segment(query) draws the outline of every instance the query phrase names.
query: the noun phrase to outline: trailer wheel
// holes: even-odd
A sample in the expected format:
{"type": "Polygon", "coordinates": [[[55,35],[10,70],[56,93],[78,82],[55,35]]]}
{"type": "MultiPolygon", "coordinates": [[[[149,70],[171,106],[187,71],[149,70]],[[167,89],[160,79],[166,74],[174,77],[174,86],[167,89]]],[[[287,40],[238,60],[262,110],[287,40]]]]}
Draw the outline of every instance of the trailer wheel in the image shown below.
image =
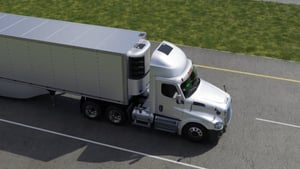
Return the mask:
{"type": "Polygon", "coordinates": [[[81,106],[81,111],[87,118],[91,119],[95,119],[99,118],[101,114],[101,110],[98,104],[92,101],[84,101],[81,106]]]}
{"type": "Polygon", "coordinates": [[[191,124],[187,124],[183,129],[183,135],[188,139],[191,141],[197,142],[204,141],[207,137],[207,129],[201,125],[200,124],[192,123],[191,124]]]}
{"type": "Polygon", "coordinates": [[[110,123],[111,122],[113,124],[119,125],[124,123],[126,120],[126,118],[124,110],[119,107],[113,106],[109,106],[106,110],[106,116],[110,123]]]}

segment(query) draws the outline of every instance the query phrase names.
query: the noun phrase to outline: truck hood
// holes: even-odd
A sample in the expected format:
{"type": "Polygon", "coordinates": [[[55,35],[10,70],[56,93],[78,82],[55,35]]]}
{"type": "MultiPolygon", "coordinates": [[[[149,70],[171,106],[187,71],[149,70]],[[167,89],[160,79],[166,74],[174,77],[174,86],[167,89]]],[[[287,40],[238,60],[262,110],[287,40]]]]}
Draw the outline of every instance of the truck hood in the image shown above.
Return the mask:
{"type": "Polygon", "coordinates": [[[227,93],[215,86],[201,79],[201,81],[197,89],[193,95],[188,98],[188,101],[193,102],[197,102],[203,104],[204,104],[207,106],[218,108],[224,110],[226,109],[228,101],[229,101],[230,97],[227,93]]]}

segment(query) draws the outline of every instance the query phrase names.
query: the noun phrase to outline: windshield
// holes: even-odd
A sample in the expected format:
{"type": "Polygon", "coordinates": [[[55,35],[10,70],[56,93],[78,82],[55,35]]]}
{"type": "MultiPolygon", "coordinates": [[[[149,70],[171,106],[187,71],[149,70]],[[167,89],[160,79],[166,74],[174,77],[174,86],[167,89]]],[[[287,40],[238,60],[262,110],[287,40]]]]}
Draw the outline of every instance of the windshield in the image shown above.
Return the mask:
{"type": "Polygon", "coordinates": [[[190,97],[196,90],[200,83],[200,78],[197,77],[197,73],[195,68],[194,68],[189,78],[181,84],[181,89],[183,93],[186,98],[190,97]]]}

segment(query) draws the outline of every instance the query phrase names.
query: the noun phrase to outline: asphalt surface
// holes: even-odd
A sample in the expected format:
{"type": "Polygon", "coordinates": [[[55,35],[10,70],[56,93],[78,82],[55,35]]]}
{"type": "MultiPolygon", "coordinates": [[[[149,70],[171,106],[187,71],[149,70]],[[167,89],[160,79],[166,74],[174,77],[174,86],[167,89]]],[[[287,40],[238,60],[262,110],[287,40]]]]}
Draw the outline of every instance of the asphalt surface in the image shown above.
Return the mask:
{"type": "Polygon", "coordinates": [[[257,0],[260,1],[266,1],[280,3],[291,4],[295,4],[300,5],[300,0],[257,0]]]}
{"type": "Polygon", "coordinates": [[[68,96],[56,96],[56,106],[52,107],[50,96],[40,96],[32,99],[20,100],[0,97],[0,169],[34,169],[38,168],[57,169],[72,168],[76,169],[123,168],[145,168],[149,169],[166,168],[196,168],[219,169],[271,169],[276,168],[297,169],[300,165],[300,63],[254,56],[250,56],[190,47],[181,47],[197,67],[199,76],[221,88],[225,85],[233,100],[233,118],[229,127],[217,145],[192,143],[178,136],[154,130],[133,126],[114,126],[103,120],[93,121],[83,118],[79,111],[79,98],[68,96]],[[271,120],[275,122],[281,122],[281,124],[266,122],[258,119],[271,120]],[[21,126],[11,122],[17,122],[30,126],[21,126]],[[203,69],[203,65],[210,66],[203,69]],[[245,74],[241,72],[247,72],[253,74],[245,74]],[[235,70],[230,72],[226,70],[235,70]]]}

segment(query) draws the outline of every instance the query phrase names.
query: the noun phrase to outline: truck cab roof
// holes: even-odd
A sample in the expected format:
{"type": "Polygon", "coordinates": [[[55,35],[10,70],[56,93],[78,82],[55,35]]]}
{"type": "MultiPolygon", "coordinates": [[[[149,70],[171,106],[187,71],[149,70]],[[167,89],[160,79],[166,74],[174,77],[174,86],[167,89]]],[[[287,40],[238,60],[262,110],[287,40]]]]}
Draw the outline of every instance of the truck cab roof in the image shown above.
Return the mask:
{"type": "Polygon", "coordinates": [[[188,60],[186,56],[182,50],[176,46],[169,42],[165,41],[163,41],[155,50],[152,55],[151,62],[151,67],[153,67],[157,72],[158,70],[161,77],[170,78],[176,77],[182,74],[186,68],[187,64],[188,64],[188,60]]]}

